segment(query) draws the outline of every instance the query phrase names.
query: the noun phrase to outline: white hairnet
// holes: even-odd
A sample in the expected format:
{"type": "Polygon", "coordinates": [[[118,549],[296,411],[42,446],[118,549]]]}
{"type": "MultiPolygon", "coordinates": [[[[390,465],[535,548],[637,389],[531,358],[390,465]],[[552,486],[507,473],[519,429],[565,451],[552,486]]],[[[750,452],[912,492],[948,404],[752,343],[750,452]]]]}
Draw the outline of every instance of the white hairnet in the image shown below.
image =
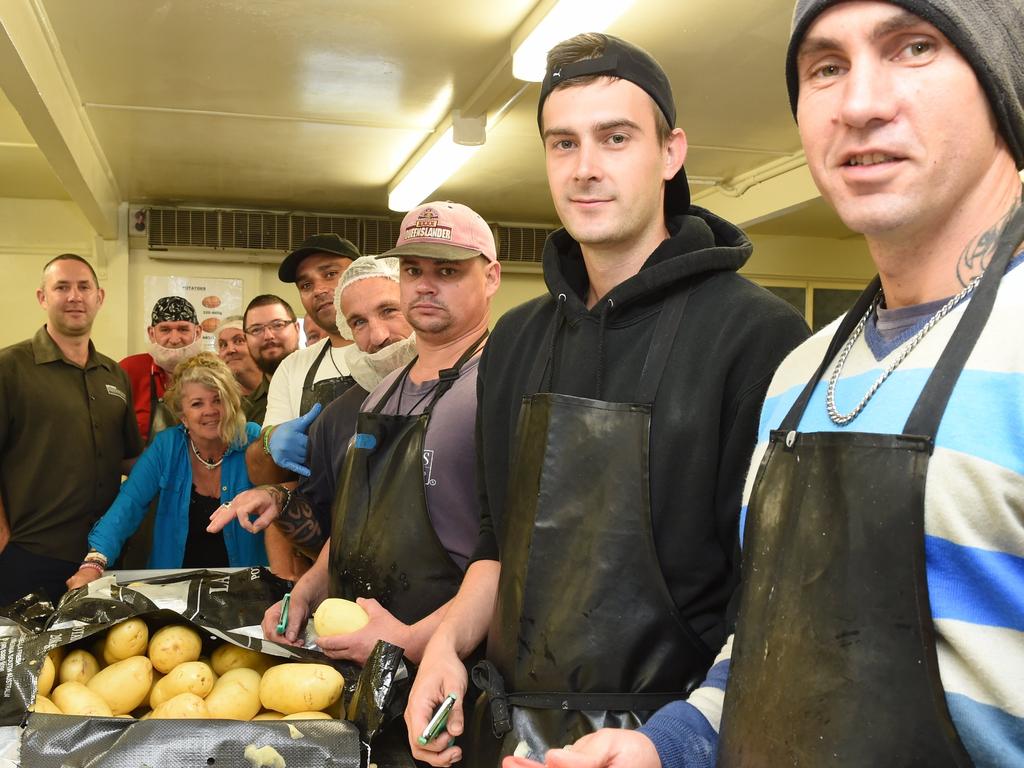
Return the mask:
{"type": "Polygon", "coordinates": [[[334,300],[337,316],[336,320],[339,332],[342,337],[351,341],[354,337],[341,308],[341,295],[348,286],[360,280],[370,278],[383,278],[399,283],[399,258],[380,258],[373,256],[362,256],[351,263],[344,273],[335,291],[334,300]]]}

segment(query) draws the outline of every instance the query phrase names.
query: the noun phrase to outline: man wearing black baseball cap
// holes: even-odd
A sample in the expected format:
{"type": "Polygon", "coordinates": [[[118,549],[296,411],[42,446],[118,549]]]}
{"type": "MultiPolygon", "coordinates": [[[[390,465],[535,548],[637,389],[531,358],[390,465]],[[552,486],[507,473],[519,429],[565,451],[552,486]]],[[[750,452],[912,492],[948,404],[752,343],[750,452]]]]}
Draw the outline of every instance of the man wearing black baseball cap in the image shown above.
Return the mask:
{"type": "MultiPolygon", "coordinates": [[[[272,378],[267,398],[267,409],[263,424],[265,438],[251,445],[246,454],[250,475],[254,482],[267,483],[283,481],[289,475],[276,466],[270,455],[270,430],[307,414],[317,405],[317,412],[342,394],[355,383],[341,350],[350,343],[338,331],[334,301],[335,288],[348,266],[361,255],[354,244],[334,233],[310,236],[283,260],[278,270],[279,280],[296,284],[304,309],[327,333],[327,337],[316,344],[295,351],[283,359],[272,378]]],[[[297,422],[284,429],[275,442],[280,445],[287,441],[297,422]]],[[[301,442],[304,433],[294,436],[301,442]]]]}
{"type": "Polygon", "coordinates": [[[512,310],[500,319],[480,363],[478,476],[483,503],[481,537],[462,587],[425,652],[406,713],[410,736],[420,737],[433,710],[449,692],[460,696],[443,735],[424,745],[413,743],[414,756],[440,766],[462,758],[472,766],[493,766],[512,753],[538,756],[607,724],[635,728],[657,707],[701,682],[726,633],[725,610],[737,581],[737,513],[763,392],[779,360],[808,334],[802,319],[784,303],[735,274],[751,254],[751,243],[738,228],[691,204],[683,165],[687,145],[665,72],[647,52],[612,36],[588,34],[561,43],[550,52],[538,110],[550,191],[564,228],[550,235],[544,251],[544,275],[550,294],[512,310]],[[487,636],[486,661],[473,669],[473,680],[485,693],[465,727],[461,705],[469,686],[460,661],[487,636]]]}

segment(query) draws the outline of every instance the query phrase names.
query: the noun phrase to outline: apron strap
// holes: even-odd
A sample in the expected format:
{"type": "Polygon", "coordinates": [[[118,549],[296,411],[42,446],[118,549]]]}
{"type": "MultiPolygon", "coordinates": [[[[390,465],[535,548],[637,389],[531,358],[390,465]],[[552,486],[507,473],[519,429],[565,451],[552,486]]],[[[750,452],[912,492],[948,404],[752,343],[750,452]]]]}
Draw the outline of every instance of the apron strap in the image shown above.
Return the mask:
{"type": "Polygon", "coordinates": [[[990,316],[1001,280],[1011,259],[1024,239],[1024,206],[1020,206],[1004,227],[998,239],[994,255],[975,291],[949,342],[940,357],[904,427],[903,433],[930,437],[934,441],[941,420],[955,385],[990,316]]]}
{"type": "Polygon", "coordinates": [[[490,709],[492,732],[498,740],[512,730],[510,707],[516,706],[537,709],[545,709],[565,711],[581,711],[586,710],[636,712],[654,711],[669,703],[686,697],[687,691],[644,693],[598,693],[552,692],[506,693],[503,677],[492,662],[485,660],[474,665],[471,675],[473,683],[487,695],[490,709]]]}
{"type": "Polygon", "coordinates": [[[786,416],[778,427],[778,431],[785,433],[796,430],[817,385],[847,339],[874,301],[881,287],[880,279],[877,274],[860,295],[856,303],[847,313],[837,329],[818,368],[809,380],[786,416]]]}
{"type": "Polygon", "coordinates": [[[525,394],[534,394],[550,388],[551,379],[549,374],[548,385],[545,389],[543,380],[545,372],[550,370],[553,375],[555,344],[557,335],[565,321],[564,311],[565,295],[561,294],[556,298],[555,315],[544,336],[542,345],[538,349],[547,351],[547,354],[537,354],[527,380],[525,394]]]}
{"type": "Polygon", "coordinates": [[[311,391],[317,371],[327,352],[331,345],[330,339],[328,339],[317,356],[310,368],[308,369],[303,382],[303,391],[311,391]]]}
{"type": "Polygon", "coordinates": [[[150,396],[150,405],[149,422],[147,432],[150,441],[152,441],[153,435],[153,428],[156,416],[156,411],[159,401],[156,388],[155,373],[152,367],[149,374],[150,396]]]}
{"type": "Polygon", "coordinates": [[[653,404],[663,376],[669,354],[673,346],[681,324],[681,319],[693,286],[688,286],[664,300],[654,331],[654,334],[640,376],[635,402],[645,404],[653,404]]]}
{"type": "Polygon", "coordinates": [[[424,413],[429,415],[438,401],[457,381],[464,366],[477,352],[489,334],[489,330],[485,330],[463,354],[451,368],[439,370],[439,380],[430,403],[424,408],[424,413]]]}

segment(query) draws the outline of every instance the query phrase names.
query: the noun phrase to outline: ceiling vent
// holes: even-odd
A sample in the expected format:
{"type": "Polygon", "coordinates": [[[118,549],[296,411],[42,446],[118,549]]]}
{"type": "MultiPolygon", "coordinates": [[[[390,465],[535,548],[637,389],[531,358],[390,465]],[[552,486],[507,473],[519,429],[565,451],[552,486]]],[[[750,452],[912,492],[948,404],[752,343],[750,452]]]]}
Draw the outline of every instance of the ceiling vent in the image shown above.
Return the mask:
{"type": "Polygon", "coordinates": [[[497,242],[499,261],[506,262],[529,263],[541,263],[544,243],[554,229],[520,226],[495,225],[494,229],[497,242]]]}
{"type": "MultiPolygon", "coordinates": [[[[226,252],[224,259],[277,262],[283,253],[298,247],[306,239],[316,234],[335,233],[353,242],[362,253],[377,255],[393,247],[400,233],[401,219],[301,213],[173,207],[148,208],[148,244],[155,258],[184,258],[189,256],[173,251],[210,249],[237,253],[234,257],[226,252]]],[[[544,242],[553,229],[525,226],[491,225],[495,236],[500,261],[525,265],[541,263],[544,242]]]]}
{"type": "Polygon", "coordinates": [[[350,241],[364,252],[360,246],[361,242],[361,219],[357,217],[307,214],[292,214],[288,217],[292,226],[290,244],[285,250],[291,250],[300,246],[303,241],[314,235],[332,233],[350,241]]]}

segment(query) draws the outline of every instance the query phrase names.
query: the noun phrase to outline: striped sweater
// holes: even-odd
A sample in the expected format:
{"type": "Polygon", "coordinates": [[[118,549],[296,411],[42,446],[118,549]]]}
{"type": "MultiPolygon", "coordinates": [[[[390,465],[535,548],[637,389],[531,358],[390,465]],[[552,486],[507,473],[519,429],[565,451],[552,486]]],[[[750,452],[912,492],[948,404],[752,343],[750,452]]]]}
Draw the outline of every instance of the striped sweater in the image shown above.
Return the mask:
{"type": "MultiPolygon", "coordinates": [[[[993,312],[957,383],[936,436],[936,448],[930,460],[925,491],[925,538],[927,579],[935,629],[940,675],[953,721],[976,766],[1024,766],[1024,269],[1016,269],[1023,256],[1018,254],[1002,282],[993,312]]],[[[931,370],[967,306],[964,302],[936,325],[882,386],[858,417],[847,427],[836,427],[826,415],[824,381],[819,383],[798,428],[803,432],[840,431],[899,433],[931,370]]],[[[730,637],[702,686],[686,701],[673,703],[656,714],[642,729],[655,743],[665,768],[713,767],[732,642],[730,637]]],[[[757,445],[745,488],[741,527],[745,521],[747,500],[771,430],[778,427],[822,357],[839,320],[794,350],[777,371],[763,406],[757,445]]],[[[883,346],[871,323],[849,354],[835,397],[840,413],[852,410],[882,371],[899,344],[883,346]]]]}

